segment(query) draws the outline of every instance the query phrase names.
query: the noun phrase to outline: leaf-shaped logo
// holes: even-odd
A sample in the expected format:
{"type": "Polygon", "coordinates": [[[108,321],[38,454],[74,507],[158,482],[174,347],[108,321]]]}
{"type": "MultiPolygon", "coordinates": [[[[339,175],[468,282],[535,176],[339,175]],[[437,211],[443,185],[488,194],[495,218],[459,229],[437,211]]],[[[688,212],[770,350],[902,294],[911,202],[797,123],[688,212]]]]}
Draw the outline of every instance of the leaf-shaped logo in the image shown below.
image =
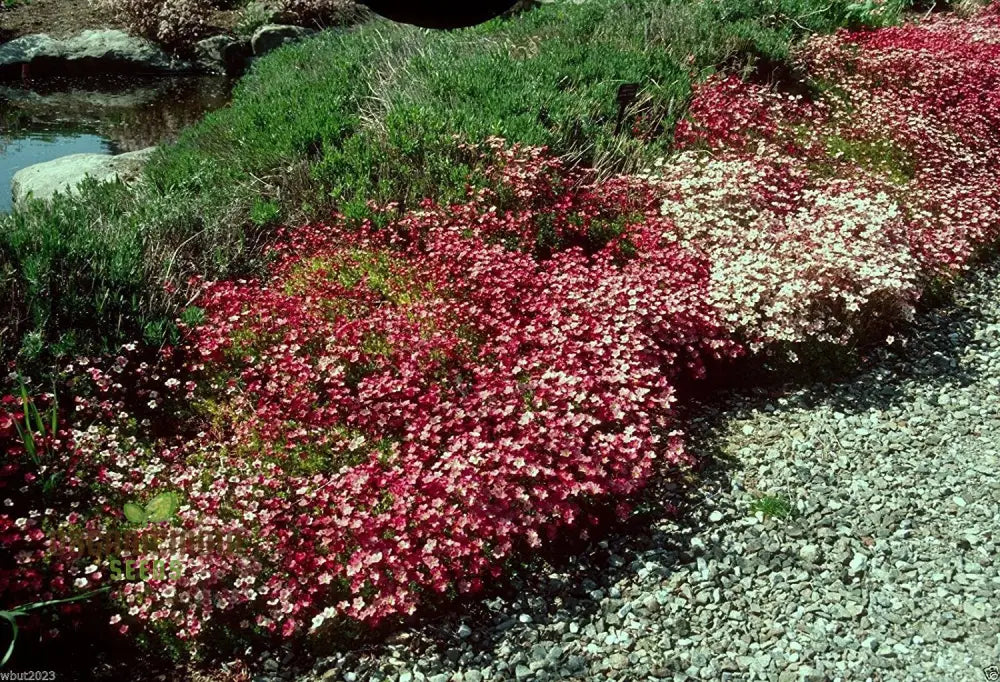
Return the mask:
{"type": "Polygon", "coordinates": [[[126,519],[133,524],[144,524],[148,521],[147,512],[142,507],[134,503],[126,503],[123,508],[126,519]]]}
{"type": "Polygon", "coordinates": [[[178,495],[173,492],[166,492],[158,495],[148,502],[145,508],[146,520],[153,523],[167,521],[176,513],[180,505],[180,500],[178,495]]]}
{"type": "Polygon", "coordinates": [[[127,503],[122,507],[126,518],[129,522],[138,525],[167,521],[176,513],[180,505],[180,498],[178,494],[173,492],[166,492],[153,497],[144,507],[132,502],[127,503]]]}

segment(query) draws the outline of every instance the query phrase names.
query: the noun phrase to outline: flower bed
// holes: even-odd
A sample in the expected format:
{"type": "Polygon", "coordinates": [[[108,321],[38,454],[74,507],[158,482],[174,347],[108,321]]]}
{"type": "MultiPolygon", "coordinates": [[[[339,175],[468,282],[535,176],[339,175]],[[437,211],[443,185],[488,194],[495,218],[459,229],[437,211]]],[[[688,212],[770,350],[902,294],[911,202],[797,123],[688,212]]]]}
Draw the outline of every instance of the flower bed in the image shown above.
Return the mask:
{"type": "MultiPolygon", "coordinates": [[[[0,437],[8,440],[0,531],[12,558],[0,569],[0,589],[11,604],[110,584],[115,611],[111,622],[124,633],[160,622],[178,638],[201,642],[215,627],[321,637],[347,621],[372,625],[412,613],[436,595],[477,591],[521,550],[583,530],[597,508],[626,504],[658,467],[678,466],[687,458],[673,407],[678,379],[701,377],[706,361],[819,342],[848,343],[906,318],[925,287],[959,272],[1000,233],[1000,12],[996,5],[967,21],[945,16],[921,25],[815,39],[799,56],[825,89],[811,102],[726,78],[705,83],[677,134],[680,152],[652,176],[600,179],[529,149],[492,141],[466,149],[486,178],[459,206],[384,207],[382,226],[355,227],[342,219],[285,231],[266,280],[204,283],[180,347],[156,353],[129,345],[118,358],[81,360],[66,368],[75,402],[56,430],[38,423],[34,455],[14,445],[23,402],[11,397],[0,414],[0,437]],[[100,536],[127,534],[181,565],[175,577],[115,582],[108,564],[77,556],[66,536],[73,528],[100,536]],[[178,491],[183,503],[171,525],[128,528],[121,505],[165,491],[178,491]]],[[[114,547],[104,553],[128,559],[135,548],[114,547]]]]}

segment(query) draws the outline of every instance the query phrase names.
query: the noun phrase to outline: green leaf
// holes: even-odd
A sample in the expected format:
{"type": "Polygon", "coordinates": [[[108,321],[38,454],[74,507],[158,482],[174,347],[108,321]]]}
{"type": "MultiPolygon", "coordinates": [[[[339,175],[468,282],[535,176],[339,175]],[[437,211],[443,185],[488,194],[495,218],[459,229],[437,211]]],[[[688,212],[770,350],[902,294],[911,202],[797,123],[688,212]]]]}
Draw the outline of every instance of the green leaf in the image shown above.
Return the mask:
{"type": "Polygon", "coordinates": [[[171,492],[166,492],[158,495],[151,500],[146,506],[145,514],[149,522],[160,522],[169,520],[176,512],[180,505],[180,500],[178,494],[171,492]]]}
{"type": "Polygon", "coordinates": [[[54,437],[57,435],[58,418],[58,411],[56,407],[58,402],[55,383],[53,380],[53,405],[51,409],[50,419],[51,423],[49,434],[54,437]]]}
{"type": "Polygon", "coordinates": [[[134,503],[126,503],[123,508],[124,513],[128,521],[135,524],[142,524],[148,522],[148,513],[141,507],[134,503]]]}
{"type": "Polygon", "coordinates": [[[34,440],[30,429],[22,429],[21,425],[16,420],[14,423],[18,436],[31,460],[37,465],[40,464],[36,455],[36,450],[34,440]]]}
{"type": "Polygon", "coordinates": [[[0,612],[0,615],[7,613],[17,616],[24,616],[29,611],[50,606],[75,602],[84,600],[100,593],[109,591],[111,586],[106,586],[66,598],[37,602],[16,607],[18,610],[11,612],[0,612]]]}
{"type": "Polygon", "coordinates": [[[40,435],[44,436],[46,432],[45,429],[45,424],[41,413],[32,402],[31,407],[32,415],[34,416],[37,430],[40,435]]]}
{"type": "Polygon", "coordinates": [[[12,629],[12,634],[11,641],[2,659],[0,659],[0,667],[6,665],[13,653],[18,633],[18,627],[13,617],[8,617],[5,613],[4,616],[10,624],[12,629]]]}
{"type": "Polygon", "coordinates": [[[23,380],[19,376],[19,383],[20,395],[22,400],[23,410],[27,422],[29,411],[30,400],[27,389],[26,385],[23,380]]]}
{"type": "Polygon", "coordinates": [[[56,472],[46,479],[43,485],[43,493],[47,495],[52,493],[56,489],[62,476],[62,472],[56,472]]]}

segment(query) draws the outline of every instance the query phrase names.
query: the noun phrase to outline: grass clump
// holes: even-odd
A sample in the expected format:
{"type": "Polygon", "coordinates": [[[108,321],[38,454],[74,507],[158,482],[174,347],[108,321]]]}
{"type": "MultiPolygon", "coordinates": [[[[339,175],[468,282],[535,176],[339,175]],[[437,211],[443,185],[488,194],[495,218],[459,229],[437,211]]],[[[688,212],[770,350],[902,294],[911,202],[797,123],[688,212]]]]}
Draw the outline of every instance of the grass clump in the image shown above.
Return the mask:
{"type": "Polygon", "coordinates": [[[758,495],[751,503],[749,509],[751,515],[763,514],[764,518],[787,519],[794,516],[795,511],[790,500],[784,496],[778,495],[758,495]]]}

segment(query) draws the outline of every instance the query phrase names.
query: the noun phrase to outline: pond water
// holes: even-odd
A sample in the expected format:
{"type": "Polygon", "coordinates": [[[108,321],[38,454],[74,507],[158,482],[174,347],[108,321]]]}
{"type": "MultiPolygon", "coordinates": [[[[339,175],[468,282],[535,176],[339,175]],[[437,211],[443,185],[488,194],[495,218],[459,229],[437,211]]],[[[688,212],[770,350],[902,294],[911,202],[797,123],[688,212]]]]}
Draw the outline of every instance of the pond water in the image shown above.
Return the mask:
{"type": "Polygon", "coordinates": [[[0,82],[0,213],[10,211],[10,185],[14,174],[25,167],[75,153],[98,153],[117,154],[141,149],[174,140],[182,129],[200,119],[206,112],[225,106],[231,97],[232,81],[223,77],[205,76],[146,79],[104,76],[98,77],[19,82],[0,82]]]}

